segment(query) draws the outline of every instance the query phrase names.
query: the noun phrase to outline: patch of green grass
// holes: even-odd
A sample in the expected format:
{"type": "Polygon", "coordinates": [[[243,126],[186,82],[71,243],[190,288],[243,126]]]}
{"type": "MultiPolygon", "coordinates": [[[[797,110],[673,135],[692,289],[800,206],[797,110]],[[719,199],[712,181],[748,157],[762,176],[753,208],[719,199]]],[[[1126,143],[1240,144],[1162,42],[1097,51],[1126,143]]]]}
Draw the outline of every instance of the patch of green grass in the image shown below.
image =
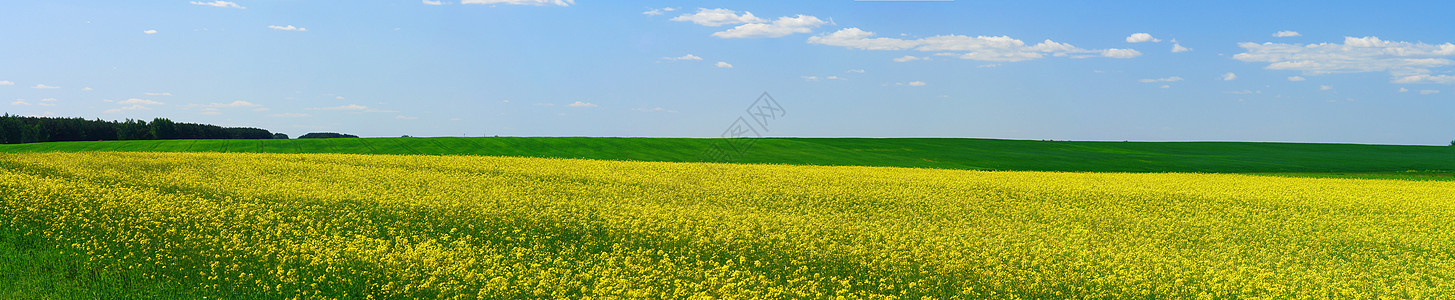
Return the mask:
{"type": "MultiPolygon", "coordinates": [[[[1096,172],[1338,173],[1345,173],[1391,173],[1413,170],[1455,171],[1455,147],[1345,144],[1219,142],[1088,142],[934,138],[764,138],[755,140],[746,151],[734,153],[726,162],[808,165],[845,165],[961,169],[1096,172]]],[[[681,162],[712,161],[705,153],[709,146],[729,142],[721,139],[666,138],[538,137],[494,137],[472,138],[453,137],[410,138],[247,140],[90,141],[0,145],[0,152],[66,152],[99,151],[318,153],[457,155],[473,155],[681,162]]]]}

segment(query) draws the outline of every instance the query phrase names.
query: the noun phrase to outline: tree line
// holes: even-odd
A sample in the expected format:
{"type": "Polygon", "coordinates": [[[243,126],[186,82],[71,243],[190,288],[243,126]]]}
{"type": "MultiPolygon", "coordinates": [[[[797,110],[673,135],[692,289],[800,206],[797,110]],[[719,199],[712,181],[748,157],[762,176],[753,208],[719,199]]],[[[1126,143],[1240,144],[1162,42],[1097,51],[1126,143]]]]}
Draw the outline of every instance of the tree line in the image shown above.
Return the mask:
{"type": "Polygon", "coordinates": [[[122,121],[86,120],[82,118],[60,118],[17,116],[6,114],[0,117],[0,143],[9,144],[61,141],[135,140],[200,139],[272,139],[276,136],[267,130],[255,128],[222,127],[214,125],[175,122],[165,118],[157,118],[150,122],[129,119],[122,121]]]}

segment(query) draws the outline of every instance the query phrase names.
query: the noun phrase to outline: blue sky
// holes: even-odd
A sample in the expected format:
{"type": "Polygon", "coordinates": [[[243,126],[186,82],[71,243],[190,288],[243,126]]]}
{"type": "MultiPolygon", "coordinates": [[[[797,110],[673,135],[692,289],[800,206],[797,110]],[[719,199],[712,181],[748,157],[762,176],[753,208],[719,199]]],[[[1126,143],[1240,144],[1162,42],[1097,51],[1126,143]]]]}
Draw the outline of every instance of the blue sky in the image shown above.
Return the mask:
{"type": "Polygon", "coordinates": [[[1455,138],[1455,43],[1455,1],[1001,1],[611,1],[584,0],[292,1],[10,1],[0,7],[0,110],[13,114],[112,119],[167,117],[177,121],[263,128],[296,136],[306,132],[331,131],[370,136],[619,136],[716,137],[762,92],[769,92],[787,111],[765,135],[819,137],[970,137],[1027,139],[1177,141],[1199,140],[1328,142],[1445,145],[1455,138]]]}

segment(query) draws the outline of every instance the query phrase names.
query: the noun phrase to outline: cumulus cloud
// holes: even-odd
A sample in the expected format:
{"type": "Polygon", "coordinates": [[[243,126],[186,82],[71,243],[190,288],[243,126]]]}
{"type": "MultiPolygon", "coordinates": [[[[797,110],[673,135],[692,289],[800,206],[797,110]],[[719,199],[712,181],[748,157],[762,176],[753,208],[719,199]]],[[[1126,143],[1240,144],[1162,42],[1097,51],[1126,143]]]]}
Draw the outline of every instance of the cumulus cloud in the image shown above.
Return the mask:
{"type": "Polygon", "coordinates": [[[0,81],[0,85],[14,85],[14,82],[8,81],[0,81]]]}
{"type": "Polygon", "coordinates": [[[1415,75],[1398,76],[1391,82],[1398,83],[1424,83],[1447,84],[1455,84],[1455,75],[1441,75],[1419,74],[1413,74],[1415,75]]]}
{"type": "Polygon", "coordinates": [[[227,8],[246,9],[246,8],[235,3],[226,1],[222,1],[217,1],[207,2],[195,1],[191,1],[190,4],[197,5],[210,6],[214,7],[227,8]]]}
{"type": "Polygon", "coordinates": [[[907,55],[902,57],[896,58],[894,58],[893,61],[898,62],[907,62],[921,60],[930,60],[930,58],[928,57],[919,57],[907,55]]]}
{"type": "Polygon", "coordinates": [[[422,0],[422,3],[426,5],[434,5],[436,6],[445,4],[441,1],[436,1],[426,0],[422,0]]]}
{"type": "Polygon", "coordinates": [[[754,16],[749,12],[744,12],[740,14],[732,10],[719,8],[715,9],[699,8],[698,12],[693,14],[685,14],[669,20],[676,21],[691,22],[699,25],[713,27],[736,24],[753,23],[761,23],[767,21],[754,16]]]}
{"type": "Polygon", "coordinates": [[[798,15],[795,17],[781,17],[771,23],[752,23],[740,25],[728,30],[714,33],[711,35],[721,38],[775,38],[798,33],[811,33],[814,29],[828,23],[814,16],[798,15]]]}
{"type": "Polygon", "coordinates": [[[687,54],[682,56],[676,57],[664,57],[661,59],[668,60],[695,60],[699,61],[703,59],[703,58],[696,56],[692,54],[687,54]]]}
{"type": "Polygon", "coordinates": [[[296,31],[303,32],[308,30],[305,28],[300,27],[296,27],[292,25],[282,26],[274,25],[270,25],[266,27],[274,30],[287,31],[296,31]]]}
{"type": "Polygon", "coordinates": [[[1155,38],[1151,35],[1147,33],[1135,33],[1125,38],[1126,42],[1131,43],[1154,42],[1160,42],[1160,40],[1155,38]]]}
{"type": "Polygon", "coordinates": [[[159,31],[155,30],[146,30],[142,32],[145,34],[149,34],[147,35],[154,34],[155,34],[159,31]]]}
{"type": "Polygon", "coordinates": [[[896,86],[905,86],[918,87],[925,86],[928,84],[922,81],[910,81],[912,82],[902,83],[895,83],[896,86]]]}
{"type": "Polygon", "coordinates": [[[1305,81],[1307,79],[1306,78],[1299,76],[1289,76],[1291,77],[1287,77],[1287,80],[1295,82],[1305,81]]]}
{"type": "Polygon", "coordinates": [[[1173,47],[1170,52],[1176,53],[1187,52],[1192,50],[1190,49],[1182,46],[1178,43],[1174,42],[1173,47]]]}
{"type": "Polygon", "coordinates": [[[1276,37],[1296,37],[1301,36],[1301,34],[1297,32],[1293,31],[1280,31],[1275,33],[1271,36],[1276,37]]]}
{"type": "Polygon", "coordinates": [[[671,12],[676,10],[676,8],[675,8],[667,7],[669,8],[651,9],[649,10],[642,13],[642,14],[652,16],[661,15],[667,12],[671,12]]]}
{"type": "Polygon", "coordinates": [[[733,65],[729,64],[730,63],[722,62],[720,61],[715,64],[716,67],[721,68],[733,68],[733,65]]]}
{"type": "Polygon", "coordinates": [[[1410,91],[1406,88],[1402,87],[1397,91],[1401,93],[1402,93],[1410,91]]]}
{"type": "Polygon", "coordinates": [[[1291,44],[1266,42],[1262,44],[1247,42],[1237,44],[1247,52],[1236,54],[1233,58],[1245,62],[1268,63],[1265,69],[1301,71],[1305,75],[1320,75],[1341,73],[1386,72],[1392,76],[1391,82],[1399,83],[1455,83],[1450,75],[1431,75],[1434,68],[1447,67],[1455,64],[1450,57],[1455,56],[1455,44],[1447,43],[1437,45],[1420,42],[1415,43],[1407,42],[1385,41],[1375,37],[1346,37],[1343,43],[1291,44]]]}
{"type": "Polygon", "coordinates": [[[557,6],[568,6],[574,4],[574,0],[463,0],[460,4],[484,4],[489,5],[498,4],[521,5],[546,6],[552,5],[557,6]]]}
{"type": "Polygon", "coordinates": [[[1151,79],[1142,79],[1138,81],[1144,83],[1167,82],[1172,82],[1183,81],[1184,79],[1178,76],[1171,76],[1171,77],[1151,79]]]}
{"type": "Polygon", "coordinates": [[[1436,94],[1440,92],[1439,90],[1421,90],[1418,92],[1422,95],[1427,95],[1436,94]]]}
{"type": "Polygon", "coordinates": [[[1142,54],[1138,51],[1133,49],[1107,49],[1102,51],[1101,56],[1111,58],[1121,58],[1123,59],[1139,57],[1142,54]]]}
{"type": "Polygon", "coordinates": [[[162,102],[145,99],[133,98],[129,98],[129,99],[117,102],[117,104],[125,104],[146,105],[161,105],[166,104],[162,102]]]}
{"type": "Polygon", "coordinates": [[[576,102],[567,105],[567,106],[572,107],[598,107],[598,105],[592,103],[579,101],[574,101],[576,102]]]}
{"type": "Polygon", "coordinates": [[[1118,58],[1129,58],[1138,56],[1142,53],[1132,49],[1120,49],[1090,50],[1048,40],[1032,45],[1007,36],[983,36],[943,35],[917,39],[907,39],[876,37],[874,33],[855,28],[847,28],[832,33],[810,37],[807,43],[867,50],[910,50],[930,52],[940,52],[935,55],[956,56],[963,59],[999,62],[1015,62],[1042,58],[1046,56],[1069,56],[1082,57],[1099,56],[1118,58]]]}
{"type": "Polygon", "coordinates": [[[819,78],[816,76],[799,76],[802,78],[806,81],[819,81],[819,78]]]}
{"type": "Polygon", "coordinates": [[[1231,81],[1237,79],[1237,75],[1231,72],[1230,72],[1228,73],[1227,73],[1222,76],[1222,80],[1227,81],[1231,81]]]}
{"type": "Polygon", "coordinates": [[[1320,90],[1325,90],[1323,91],[1332,90],[1333,88],[1333,87],[1328,85],[1321,85],[1320,88],[1320,90]]]}

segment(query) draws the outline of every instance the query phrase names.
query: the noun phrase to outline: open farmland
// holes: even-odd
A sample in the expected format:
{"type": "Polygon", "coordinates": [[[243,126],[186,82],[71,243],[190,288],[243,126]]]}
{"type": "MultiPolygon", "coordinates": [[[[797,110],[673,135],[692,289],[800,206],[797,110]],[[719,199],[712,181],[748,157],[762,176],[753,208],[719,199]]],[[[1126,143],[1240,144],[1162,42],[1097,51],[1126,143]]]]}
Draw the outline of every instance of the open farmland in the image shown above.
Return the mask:
{"type": "Polygon", "coordinates": [[[498,157],[302,154],[85,152],[0,154],[0,281],[13,282],[0,295],[51,298],[101,297],[318,298],[509,298],[513,297],[798,298],[832,295],[871,299],[938,298],[1438,298],[1455,294],[1455,227],[1455,182],[1265,177],[1227,174],[1004,172],[872,167],[713,164],[498,157]]]}
{"type": "MultiPolygon", "coordinates": [[[[1232,142],[1114,142],[1056,141],[945,138],[758,138],[743,155],[731,156],[721,162],[808,165],[872,166],[986,170],[1101,172],[1326,173],[1406,173],[1414,171],[1437,178],[1450,178],[1446,173],[1455,171],[1455,147],[1391,145],[1232,142]]],[[[559,137],[439,137],[435,138],[387,138],[256,140],[160,140],[59,142],[0,145],[0,153],[119,151],[128,152],[320,153],[373,154],[473,155],[679,162],[702,162],[710,159],[703,151],[724,139],[667,138],[559,137]]]]}

